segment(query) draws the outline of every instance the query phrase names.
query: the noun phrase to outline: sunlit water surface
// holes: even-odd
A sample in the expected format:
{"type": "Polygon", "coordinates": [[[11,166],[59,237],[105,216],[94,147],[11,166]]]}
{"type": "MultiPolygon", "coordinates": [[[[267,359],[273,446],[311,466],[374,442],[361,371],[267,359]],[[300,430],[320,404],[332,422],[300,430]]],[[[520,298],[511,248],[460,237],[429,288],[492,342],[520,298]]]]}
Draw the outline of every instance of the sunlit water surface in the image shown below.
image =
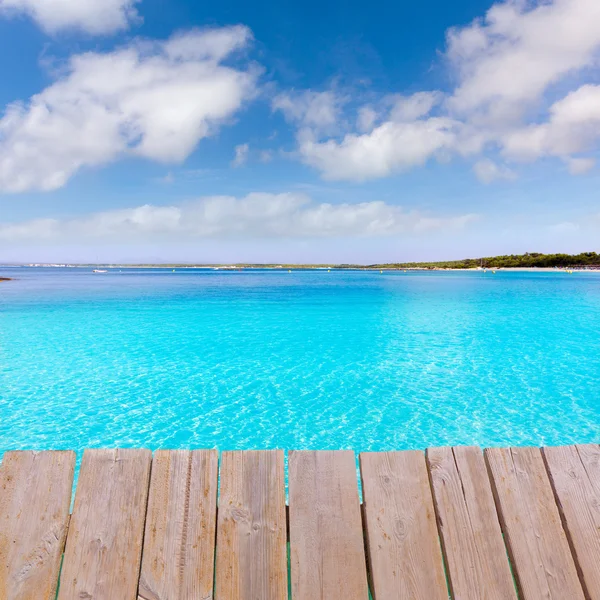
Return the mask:
{"type": "Polygon", "coordinates": [[[281,272],[236,272],[181,270],[115,270],[103,275],[80,269],[5,269],[0,272],[16,280],[0,283],[0,453],[8,449],[34,449],[133,446],[155,448],[352,448],[358,451],[415,448],[446,444],[511,445],[600,441],[600,274],[473,272],[432,273],[315,271],[281,272]]]}

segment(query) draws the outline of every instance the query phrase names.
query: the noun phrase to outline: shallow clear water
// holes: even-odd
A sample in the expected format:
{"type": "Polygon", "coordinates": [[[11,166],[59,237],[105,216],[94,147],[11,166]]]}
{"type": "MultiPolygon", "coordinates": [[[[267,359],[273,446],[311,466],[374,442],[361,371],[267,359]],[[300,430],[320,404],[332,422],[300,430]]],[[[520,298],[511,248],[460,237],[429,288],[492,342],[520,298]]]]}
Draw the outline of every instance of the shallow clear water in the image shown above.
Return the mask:
{"type": "Polygon", "coordinates": [[[312,271],[308,272],[114,271],[104,275],[78,269],[0,269],[0,274],[17,278],[0,284],[0,450],[132,446],[155,448],[352,448],[358,451],[415,448],[449,444],[510,445],[585,442],[600,440],[600,273],[433,273],[312,271]]]}

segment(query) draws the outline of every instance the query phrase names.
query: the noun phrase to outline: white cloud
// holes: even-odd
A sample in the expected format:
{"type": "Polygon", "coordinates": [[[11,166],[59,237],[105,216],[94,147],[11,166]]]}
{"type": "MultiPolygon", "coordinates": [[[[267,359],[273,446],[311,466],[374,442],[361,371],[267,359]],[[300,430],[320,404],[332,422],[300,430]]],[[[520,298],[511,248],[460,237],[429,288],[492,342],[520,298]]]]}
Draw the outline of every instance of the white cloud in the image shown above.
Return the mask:
{"type": "MultiPolygon", "coordinates": [[[[356,123],[359,133],[347,133],[341,137],[328,137],[323,134],[323,122],[318,126],[311,127],[301,112],[299,119],[302,124],[297,133],[298,153],[303,162],[320,170],[325,179],[334,180],[364,181],[369,179],[382,177],[423,165],[433,157],[444,161],[451,150],[466,154],[473,152],[463,132],[463,123],[444,116],[439,117],[427,116],[442,99],[440,92],[419,92],[411,96],[391,95],[383,98],[379,110],[368,104],[359,108],[356,123]]],[[[322,92],[321,96],[327,94],[330,106],[340,107],[344,100],[335,96],[333,92],[322,92]]],[[[341,128],[338,114],[329,111],[331,130],[335,122],[341,128]]]]}
{"type": "Polygon", "coordinates": [[[548,156],[569,157],[570,155],[591,150],[600,138],[600,86],[590,85],[585,85],[570,93],[564,98],[552,105],[549,111],[549,118],[547,122],[530,126],[511,132],[503,138],[504,151],[506,155],[519,160],[534,160],[541,156],[548,156]]]}
{"type": "Polygon", "coordinates": [[[507,161],[535,160],[545,156],[559,157],[575,174],[591,169],[591,159],[573,155],[595,150],[600,139],[599,114],[600,101],[599,86],[581,84],[597,72],[600,56],[600,2],[596,0],[506,0],[492,6],[484,17],[466,26],[448,30],[445,56],[456,86],[445,94],[439,91],[418,92],[408,96],[392,94],[355,108],[356,118],[348,118],[341,110],[349,101],[340,102],[333,91],[296,93],[297,100],[286,109],[298,124],[298,154],[303,161],[321,171],[325,178],[355,180],[383,177],[424,164],[431,158],[449,159],[456,154],[475,158],[474,172],[482,181],[509,180],[515,177],[509,167],[499,167],[480,157],[487,150],[499,150],[507,161]],[[323,120],[306,119],[308,99],[327,98],[327,118],[323,120]],[[564,92],[574,85],[580,88],[570,93],[564,92]],[[557,101],[561,89],[565,97],[557,101]],[[355,123],[354,132],[347,124],[355,123]]]}
{"type": "Polygon", "coordinates": [[[146,205],[130,209],[109,211],[66,220],[46,219],[14,224],[0,224],[0,241],[8,244],[29,242],[62,244],[103,240],[110,242],[142,240],[179,242],[187,240],[241,238],[331,238],[349,236],[378,236],[426,233],[432,231],[460,230],[478,218],[472,214],[444,217],[413,211],[379,201],[350,204],[315,203],[306,195],[287,193],[279,194],[253,193],[241,198],[226,196],[208,197],[178,206],[158,206],[146,205]]]}
{"type": "Polygon", "coordinates": [[[333,133],[338,133],[344,129],[341,109],[347,101],[347,97],[338,95],[333,91],[321,92],[307,91],[303,93],[285,94],[276,97],[273,103],[274,110],[282,110],[288,120],[297,124],[298,154],[303,162],[319,170],[325,179],[359,181],[382,177],[425,164],[431,158],[437,156],[441,157],[450,149],[461,146],[460,135],[461,122],[445,117],[427,117],[431,110],[442,99],[438,92],[419,92],[412,96],[391,95],[384,97],[378,108],[368,105],[359,107],[356,124],[359,134],[352,132],[336,137],[331,137],[333,133]]]}
{"type": "MultiPolygon", "coordinates": [[[[552,156],[564,162],[571,173],[580,174],[593,168],[592,159],[582,155],[596,151],[600,138],[600,85],[584,85],[588,77],[595,80],[600,57],[600,0],[506,0],[493,5],[481,19],[448,31],[445,58],[455,84],[449,92],[423,91],[410,95],[386,94],[361,105],[348,92],[304,90],[281,93],[272,100],[272,108],[296,126],[297,158],[320,171],[324,178],[357,181],[384,177],[426,164],[430,159],[446,161],[458,154],[472,158],[474,174],[485,182],[515,178],[509,164],[552,156]],[[498,152],[509,166],[499,167],[484,157],[498,152]]],[[[257,68],[232,68],[222,63],[235,50],[247,46],[251,37],[249,29],[240,26],[181,34],[163,43],[138,43],[108,54],[90,53],[72,57],[66,74],[27,102],[10,105],[0,121],[0,191],[59,188],[81,167],[100,165],[129,153],[164,162],[184,161],[202,138],[214,134],[218,127],[229,120],[256,91],[257,68]]],[[[31,6],[72,5],[74,0],[0,0],[3,9],[31,6]]],[[[126,16],[135,10],[135,1],[103,0],[103,12],[113,12],[112,5],[122,7],[126,16]]],[[[233,167],[244,163],[249,150],[237,147],[233,167]]],[[[96,2],[82,0],[75,4],[81,9],[96,2]]],[[[60,9],[51,13],[59,19],[60,9]]]]}
{"type": "Polygon", "coordinates": [[[87,53],[71,57],[66,74],[26,103],[15,103],[9,106],[0,121],[0,191],[17,192],[33,189],[50,190],[59,188],[82,167],[104,164],[124,154],[135,155],[162,162],[181,162],[193,151],[200,140],[213,134],[239,110],[245,101],[253,97],[258,73],[255,68],[235,69],[220,62],[234,51],[247,45],[251,37],[248,29],[238,26],[217,30],[194,30],[161,43],[139,43],[107,54],[87,53]]]}
{"type": "Polygon", "coordinates": [[[500,180],[512,181],[516,178],[516,174],[511,170],[505,166],[496,164],[495,162],[489,159],[482,159],[475,163],[473,169],[476,176],[482,183],[489,184],[495,181],[500,180]]]}
{"type": "Polygon", "coordinates": [[[79,29],[91,34],[106,34],[129,28],[130,24],[140,19],[135,6],[141,0],[0,0],[0,12],[9,15],[21,13],[25,13],[35,20],[41,28],[50,33],[65,29],[79,29]]]}
{"type": "Polygon", "coordinates": [[[249,144],[245,143],[235,147],[235,156],[231,164],[234,167],[239,167],[245,164],[247,161],[249,153],[249,144]]]}
{"type": "Polygon", "coordinates": [[[165,53],[170,59],[186,61],[203,60],[219,62],[226,58],[234,51],[246,47],[252,39],[252,33],[250,29],[242,25],[209,29],[193,29],[176,33],[162,44],[165,53]]]}
{"type": "Polygon", "coordinates": [[[439,103],[443,98],[443,94],[439,92],[418,92],[410,96],[394,95],[386,98],[386,102],[391,102],[392,106],[389,117],[390,120],[396,122],[411,122],[426,116],[431,112],[435,105],[439,103]]]}
{"type": "Polygon", "coordinates": [[[299,137],[299,152],[304,162],[319,169],[326,179],[362,181],[367,179],[387,176],[395,172],[421,166],[437,153],[453,147],[456,143],[458,123],[449,118],[432,118],[407,123],[385,122],[368,133],[360,135],[348,134],[340,141],[331,139],[320,142],[308,135],[299,137]]]}
{"type": "Polygon", "coordinates": [[[272,108],[283,112],[286,118],[291,122],[298,123],[301,127],[321,130],[325,130],[337,124],[345,99],[332,91],[318,92],[309,90],[301,92],[291,92],[278,95],[272,100],[272,108]]]}
{"type": "Polygon", "coordinates": [[[594,64],[600,44],[600,3],[596,0],[563,0],[527,2],[523,0],[507,0],[492,7],[483,19],[478,19],[468,27],[449,30],[447,56],[459,75],[459,83],[448,103],[451,109],[466,114],[479,110],[482,117],[495,122],[518,121],[526,108],[537,102],[548,87],[567,75],[594,64]]]}

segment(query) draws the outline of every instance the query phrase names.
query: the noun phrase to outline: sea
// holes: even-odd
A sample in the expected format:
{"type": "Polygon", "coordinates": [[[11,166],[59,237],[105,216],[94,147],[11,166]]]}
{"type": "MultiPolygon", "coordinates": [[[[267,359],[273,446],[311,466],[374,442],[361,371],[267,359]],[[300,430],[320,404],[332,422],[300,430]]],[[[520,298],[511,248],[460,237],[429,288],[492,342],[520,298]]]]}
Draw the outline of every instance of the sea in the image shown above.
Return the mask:
{"type": "Polygon", "coordinates": [[[257,449],[352,449],[358,452],[411,449],[460,444],[485,446],[552,445],[600,441],[600,273],[477,271],[438,272],[338,270],[245,270],[113,268],[98,274],[90,268],[1,268],[0,276],[13,278],[0,284],[0,453],[16,449],[74,449],[106,447],[257,449]]]}

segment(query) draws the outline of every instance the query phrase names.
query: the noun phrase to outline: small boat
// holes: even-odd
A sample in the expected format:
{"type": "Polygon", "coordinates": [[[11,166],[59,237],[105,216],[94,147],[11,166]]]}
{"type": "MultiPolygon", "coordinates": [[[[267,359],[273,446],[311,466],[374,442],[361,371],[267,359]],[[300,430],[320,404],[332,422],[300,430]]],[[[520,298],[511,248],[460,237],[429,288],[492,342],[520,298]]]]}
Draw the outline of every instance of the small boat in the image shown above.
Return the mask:
{"type": "Polygon", "coordinates": [[[107,270],[98,269],[94,269],[93,272],[96,273],[107,273],[107,270]]]}

